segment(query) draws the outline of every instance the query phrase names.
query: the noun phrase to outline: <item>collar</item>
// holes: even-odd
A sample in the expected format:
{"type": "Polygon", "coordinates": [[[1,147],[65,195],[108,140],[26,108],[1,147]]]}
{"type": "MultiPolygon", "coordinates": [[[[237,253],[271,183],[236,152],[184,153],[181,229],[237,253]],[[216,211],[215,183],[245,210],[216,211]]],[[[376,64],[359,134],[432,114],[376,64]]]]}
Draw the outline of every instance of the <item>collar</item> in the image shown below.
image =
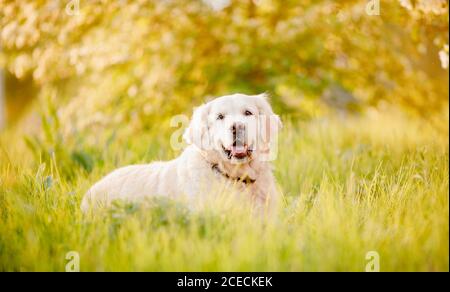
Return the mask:
{"type": "Polygon", "coordinates": [[[226,172],[222,171],[217,163],[209,162],[205,154],[202,149],[195,145],[194,146],[200,154],[205,160],[206,162],[211,164],[211,166],[212,170],[220,174],[226,178],[229,179],[234,180],[237,182],[241,182],[247,185],[248,184],[252,184],[256,182],[256,179],[251,179],[250,177],[246,176],[245,178],[237,177],[233,177],[229,176],[226,172]]]}
{"type": "Polygon", "coordinates": [[[226,173],[222,171],[217,163],[215,163],[211,165],[212,169],[213,170],[225,177],[225,178],[234,180],[237,182],[241,182],[247,185],[247,184],[251,184],[255,183],[256,180],[251,178],[247,176],[243,178],[239,177],[231,177],[226,173]]]}

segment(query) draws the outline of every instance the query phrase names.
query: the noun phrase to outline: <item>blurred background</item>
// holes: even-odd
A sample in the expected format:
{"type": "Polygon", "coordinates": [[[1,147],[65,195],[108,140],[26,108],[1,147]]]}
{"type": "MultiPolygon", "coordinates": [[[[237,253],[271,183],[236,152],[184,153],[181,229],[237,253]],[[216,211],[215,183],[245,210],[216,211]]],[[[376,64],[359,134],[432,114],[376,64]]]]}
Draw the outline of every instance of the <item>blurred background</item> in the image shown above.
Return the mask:
{"type": "Polygon", "coordinates": [[[448,0],[371,0],[330,1],[326,0],[279,1],[273,0],[204,0],[114,1],[0,0],[0,129],[31,132],[42,128],[41,112],[52,112],[57,117],[61,133],[91,133],[95,130],[116,128],[137,133],[180,113],[190,114],[192,107],[211,97],[238,92],[250,94],[269,92],[276,111],[295,119],[312,119],[334,114],[344,115],[363,114],[367,109],[395,107],[415,118],[447,131],[448,113],[448,53],[448,0]]]}

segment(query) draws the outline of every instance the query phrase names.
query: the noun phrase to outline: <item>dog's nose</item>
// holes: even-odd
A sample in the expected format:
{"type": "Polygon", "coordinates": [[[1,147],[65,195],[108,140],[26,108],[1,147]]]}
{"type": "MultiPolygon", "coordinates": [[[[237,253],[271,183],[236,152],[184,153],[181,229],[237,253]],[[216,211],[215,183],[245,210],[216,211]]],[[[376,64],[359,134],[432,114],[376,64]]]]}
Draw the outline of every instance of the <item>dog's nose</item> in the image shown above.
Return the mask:
{"type": "Polygon", "coordinates": [[[241,132],[245,131],[245,125],[241,123],[234,123],[231,128],[231,130],[233,133],[233,135],[237,135],[241,132]]]}
{"type": "Polygon", "coordinates": [[[233,146],[241,146],[245,145],[246,140],[245,125],[241,123],[234,123],[231,128],[231,129],[233,136],[233,146]]]}

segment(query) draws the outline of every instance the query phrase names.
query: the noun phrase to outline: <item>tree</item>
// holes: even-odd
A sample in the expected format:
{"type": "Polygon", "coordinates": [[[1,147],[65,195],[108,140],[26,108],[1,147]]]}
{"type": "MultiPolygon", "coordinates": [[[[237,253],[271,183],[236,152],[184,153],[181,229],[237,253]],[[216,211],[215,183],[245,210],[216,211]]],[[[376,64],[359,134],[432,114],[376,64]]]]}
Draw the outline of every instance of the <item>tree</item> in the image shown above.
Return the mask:
{"type": "Polygon", "coordinates": [[[62,116],[70,120],[73,127],[82,128],[93,123],[116,124],[130,123],[139,127],[148,124],[148,117],[184,111],[208,96],[240,91],[249,93],[270,92],[278,109],[307,117],[337,106],[352,110],[385,102],[399,105],[412,112],[428,118],[448,103],[448,69],[443,69],[448,53],[448,4],[445,0],[382,2],[379,16],[367,15],[365,1],[355,0],[342,2],[325,0],[287,1],[263,0],[236,1],[215,10],[200,1],[82,1],[78,13],[67,13],[64,3],[47,0],[35,0],[24,3],[16,1],[0,0],[0,38],[4,49],[1,60],[6,70],[18,78],[32,77],[39,88],[39,96],[51,96],[61,107],[62,116]]]}

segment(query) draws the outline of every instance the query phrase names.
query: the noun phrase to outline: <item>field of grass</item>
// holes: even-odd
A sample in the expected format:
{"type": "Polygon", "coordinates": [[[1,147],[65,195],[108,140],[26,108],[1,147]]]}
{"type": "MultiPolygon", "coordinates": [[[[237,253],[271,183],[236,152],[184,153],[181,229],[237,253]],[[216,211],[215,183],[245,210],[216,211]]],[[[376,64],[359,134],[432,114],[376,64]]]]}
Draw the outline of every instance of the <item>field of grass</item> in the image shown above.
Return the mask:
{"type": "Polygon", "coordinates": [[[52,126],[44,125],[45,135],[42,141],[10,132],[0,136],[0,271],[65,271],[67,252],[75,251],[80,255],[80,271],[364,271],[367,263],[366,254],[371,251],[379,253],[380,271],[449,271],[449,157],[448,130],[439,132],[421,122],[406,120],[398,114],[379,114],[375,112],[363,117],[332,118],[306,122],[289,122],[285,117],[285,126],[279,140],[279,153],[275,165],[275,175],[285,196],[285,204],[278,219],[271,222],[260,222],[243,210],[211,207],[203,211],[191,212],[179,203],[156,199],[148,206],[120,205],[95,216],[84,216],[79,209],[80,200],[89,186],[110,170],[126,164],[171,158],[178,154],[169,148],[170,127],[154,125],[138,135],[99,135],[94,130],[89,137],[66,145],[53,130],[52,126]]]}

